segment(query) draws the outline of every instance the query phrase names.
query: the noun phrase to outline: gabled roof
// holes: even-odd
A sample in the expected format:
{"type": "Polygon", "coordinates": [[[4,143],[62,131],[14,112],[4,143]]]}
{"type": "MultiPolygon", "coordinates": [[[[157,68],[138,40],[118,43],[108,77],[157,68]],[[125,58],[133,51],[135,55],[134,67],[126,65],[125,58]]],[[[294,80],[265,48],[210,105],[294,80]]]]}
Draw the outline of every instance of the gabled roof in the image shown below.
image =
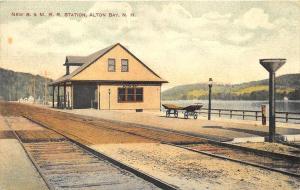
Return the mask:
{"type": "MultiPolygon", "coordinates": [[[[68,65],[76,64],[80,64],[82,65],[68,75],[65,75],[50,83],[50,85],[51,85],[63,82],[70,81],[71,78],[79,73],[96,61],[112,49],[118,45],[119,45],[132,56],[137,60],[146,68],[152,73],[158,77],[158,78],[162,78],[158,75],[147,66],[140,60],[127,49],[122,45],[120,43],[116,43],[116,44],[109,46],[103,49],[93,53],[87,56],[67,56],[65,65],[70,64],[68,65]]],[[[166,81],[162,80],[161,82],[168,82],[166,81]]]]}
{"type": "Polygon", "coordinates": [[[80,56],[68,56],[67,55],[66,60],[64,65],[75,65],[73,64],[77,65],[81,65],[84,64],[85,60],[86,57],[80,56]]]}
{"type": "Polygon", "coordinates": [[[65,66],[66,65],[70,65],[74,64],[79,65],[81,64],[82,65],[86,63],[91,63],[103,55],[109,50],[117,44],[110,46],[103,49],[95,52],[87,56],[66,56],[65,66]]]}

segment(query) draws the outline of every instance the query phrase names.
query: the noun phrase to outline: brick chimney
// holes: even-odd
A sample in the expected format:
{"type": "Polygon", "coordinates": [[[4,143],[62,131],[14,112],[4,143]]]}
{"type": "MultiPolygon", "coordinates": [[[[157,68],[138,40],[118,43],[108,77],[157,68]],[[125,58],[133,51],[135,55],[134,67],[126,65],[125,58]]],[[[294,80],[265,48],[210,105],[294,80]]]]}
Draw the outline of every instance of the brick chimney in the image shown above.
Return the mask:
{"type": "Polygon", "coordinates": [[[66,75],[69,75],[70,73],[69,65],[66,65],[66,75]]]}

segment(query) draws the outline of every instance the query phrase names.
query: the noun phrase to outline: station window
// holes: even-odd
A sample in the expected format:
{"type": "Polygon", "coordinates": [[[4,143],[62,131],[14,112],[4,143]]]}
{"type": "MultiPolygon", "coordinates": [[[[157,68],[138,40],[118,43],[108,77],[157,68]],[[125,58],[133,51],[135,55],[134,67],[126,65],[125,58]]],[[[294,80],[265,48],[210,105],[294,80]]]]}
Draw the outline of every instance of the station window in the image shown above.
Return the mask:
{"type": "Polygon", "coordinates": [[[121,72],[128,72],[129,70],[128,64],[128,60],[126,59],[122,59],[121,62],[121,72]]]}
{"type": "Polygon", "coordinates": [[[118,101],[121,102],[122,102],[126,101],[126,95],[125,88],[119,88],[118,91],[118,101]]]}
{"type": "Polygon", "coordinates": [[[143,101],[143,88],[136,88],[135,91],[136,89],[135,93],[136,101],[143,101]]]}
{"type": "Polygon", "coordinates": [[[142,102],[143,100],[143,88],[118,88],[118,102],[142,102]]]}
{"type": "Polygon", "coordinates": [[[108,59],[108,72],[115,72],[115,67],[116,69],[115,64],[115,59],[108,59]]]}

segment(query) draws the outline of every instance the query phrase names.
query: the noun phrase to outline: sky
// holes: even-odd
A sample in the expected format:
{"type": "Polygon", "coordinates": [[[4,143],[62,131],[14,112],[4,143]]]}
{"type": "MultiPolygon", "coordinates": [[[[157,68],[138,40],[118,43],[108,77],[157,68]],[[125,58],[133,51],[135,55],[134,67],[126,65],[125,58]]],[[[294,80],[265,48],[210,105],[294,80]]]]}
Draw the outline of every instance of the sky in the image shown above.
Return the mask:
{"type": "Polygon", "coordinates": [[[16,2],[0,1],[0,67],[29,73],[44,75],[46,70],[48,77],[55,79],[65,74],[64,62],[67,55],[78,55],[85,56],[118,42],[126,47],[141,60],[169,83],[164,85],[165,89],[178,85],[202,82],[207,82],[210,77],[217,83],[229,83],[233,84],[268,78],[268,74],[259,63],[260,58],[286,58],[288,62],[276,73],[280,75],[290,73],[300,73],[300,1],[290,1],[193,1],[187,2],[149,1],[139,2],[135,1],[101,2],[66,2],[16,2]],[[85,13],[87,17],[79,17],[65,13],[85,13]],[[30,16],[16,16],[15,13],[30,13],[30,16]],[[106,16],[93,17],[89,15],[98,13],[106,16]],[[120,17],[109,17],[109,13],[118,14],[120,17]],[[61,12],[61,17],[55,14],[61,12]],[[47,16],[52,13],[56,16],[47,16]],[[38,14],[44,13],[45,17],[38,14]],[[126,16],[122,16],[125,12],[126,16]]]}

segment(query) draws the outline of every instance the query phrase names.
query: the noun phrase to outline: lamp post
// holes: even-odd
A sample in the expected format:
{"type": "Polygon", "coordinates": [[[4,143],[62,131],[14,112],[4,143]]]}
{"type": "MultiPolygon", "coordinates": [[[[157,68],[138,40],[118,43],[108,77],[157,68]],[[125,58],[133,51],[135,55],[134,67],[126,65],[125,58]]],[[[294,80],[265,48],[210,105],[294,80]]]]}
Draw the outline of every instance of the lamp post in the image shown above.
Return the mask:
{"type": "Polygon", "coordinates": [[[212,78],[209,78],[208,86],[209,88],[209,96],[208,111],[208,120],[211,120],[211,90],[213,81],[212,78]]]}
{"type": "Polygon", "coordinates": [[[285,64],[286,60],[287,59],[259,59],[260,63],[269,73],[269,142],[274,142],[275,140],[276,129],[275,112],[275,92],[276,94],[275,85],[275,73],[281,66],[285,64]]]}
{"type": "Polygon", "coordinates": [[[111,89],[108,89],[109,99],[109,111],[110,109],[110,99],[111,89]]]}

